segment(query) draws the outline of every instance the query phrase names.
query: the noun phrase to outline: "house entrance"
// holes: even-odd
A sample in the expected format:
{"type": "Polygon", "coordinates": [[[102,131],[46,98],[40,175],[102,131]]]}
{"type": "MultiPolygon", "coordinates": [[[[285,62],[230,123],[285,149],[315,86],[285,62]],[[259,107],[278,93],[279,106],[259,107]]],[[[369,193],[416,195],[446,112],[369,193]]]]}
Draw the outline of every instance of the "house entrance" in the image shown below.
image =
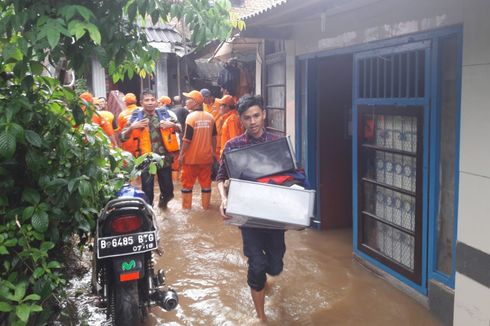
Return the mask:
{"type": "Polygon", "coordinates": [[[319,214],[322,229],[345,228],[352,228],[352,127],[351,120],[352,98],[352,75],[353,59],[352,55],[339,55],[319,59],[317,65],[317,101],[318,123],[318,184],[319,214]]]}
{"type": "Polygon", "coordinates": [[[394,41],[360,46],[298,60],[298,102],[296,136],[297,160],[305,167],[313,187],[317,190],[315,225],[322,229],[352,227],[353,250],[357,256],[395,277],[418,292],[427,295],[429,281],[434,280],[454,288],[459,154],[459,92],[461,57],[461,43],[459,29],[447,29],[431,33],[423,33],[394,41]]]}

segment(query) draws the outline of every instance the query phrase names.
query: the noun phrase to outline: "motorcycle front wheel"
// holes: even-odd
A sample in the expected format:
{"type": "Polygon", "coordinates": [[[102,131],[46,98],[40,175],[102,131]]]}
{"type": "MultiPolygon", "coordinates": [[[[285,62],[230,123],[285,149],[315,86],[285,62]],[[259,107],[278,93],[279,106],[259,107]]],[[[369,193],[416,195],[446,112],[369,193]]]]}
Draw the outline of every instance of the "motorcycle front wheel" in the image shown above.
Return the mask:
{"type": "Polygon", "coordinates": [[[143,319],[142,310],[139,303],[138,281],[133,281],[131,282],[116,282],[113,286],[113,295],[114,309],[112,319],[115,326],[135,326],[142,325],[143,319]]]}

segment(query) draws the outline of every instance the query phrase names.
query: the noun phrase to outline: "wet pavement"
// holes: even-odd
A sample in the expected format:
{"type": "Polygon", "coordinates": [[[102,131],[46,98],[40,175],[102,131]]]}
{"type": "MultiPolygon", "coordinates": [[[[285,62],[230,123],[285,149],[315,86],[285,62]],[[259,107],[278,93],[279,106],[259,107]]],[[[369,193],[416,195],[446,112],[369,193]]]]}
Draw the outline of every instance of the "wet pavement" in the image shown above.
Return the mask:
{"type": "MultiPolygon", "coordinates": [[[[286,232],[286,243],[285,268],[281,275],[273,279],[266,297],[266,313],[271,325],[440,325],[426,308],[362,266],[352,257],[351,230],[319,231],[310,230],[286,232]]],[[[237,227],[224,225],[218,211],[219,197],[217,190],[213,188],[212,206],[207,212],[200,208],[200,187],[195,187],[192,211],[181,210],[180,189],[176,183],[175,198],[165,210],[155,209],[159,219],[161,242],[165,254],[158,259],[156,269],[163,268],[167,275],[167,281],[179,294],[180,304],[176,310],[167,312],[158,307],[153,308],[146,325],[255,325],[254,310],[246,280],[246,259],[242,254],[241,236],[237,227]]]]}

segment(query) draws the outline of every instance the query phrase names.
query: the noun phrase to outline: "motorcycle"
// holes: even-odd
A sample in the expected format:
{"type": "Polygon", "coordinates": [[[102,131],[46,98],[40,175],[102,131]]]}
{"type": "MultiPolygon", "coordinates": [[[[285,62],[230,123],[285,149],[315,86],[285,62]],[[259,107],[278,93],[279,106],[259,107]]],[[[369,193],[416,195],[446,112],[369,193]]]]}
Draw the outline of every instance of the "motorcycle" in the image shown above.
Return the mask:
{"type": "MultiPolygon", "coordinates": [[[[165,275],[164,270],[154,271],[154,253],[160,253],[158,245],[159,236],[155,215],[152,208],[148,203],[144,192],[133,186],[126,184],[117,194],[117,198],[109,201],[101,211],[98,217],[94,242],[94,262],[92,282],[94,288],[101,298],[102,305],[107,308],[107,317],[115,326],[133,326],[142,324],[152,306],[158,305],[168,311],[175,309],[178,304],[178,297],[176,292],[165,285],[165,275]]],[[[152,161],[150,157],[145,159],[140,169],[144,169],[152,161]]]]}

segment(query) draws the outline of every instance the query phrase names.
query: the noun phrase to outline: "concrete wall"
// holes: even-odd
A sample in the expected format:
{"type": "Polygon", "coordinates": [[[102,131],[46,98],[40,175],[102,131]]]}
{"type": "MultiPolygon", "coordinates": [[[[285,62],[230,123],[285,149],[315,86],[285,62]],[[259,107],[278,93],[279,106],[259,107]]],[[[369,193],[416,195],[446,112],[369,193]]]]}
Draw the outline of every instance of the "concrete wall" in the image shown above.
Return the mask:
{"type": "Polygon", "coordinates": [[[458,242],[478,251],[478,264],[474,264],[469,270],[464,268],[462,262],[467,262],[467,257],[457,257],[458,263],[456,275],[454,325],[490,325],[490,290],[486,276],[490,276],[490,270],[483,270],[478,274],[478,270],[490,262],[490,200],[490,147],[487,143],[490,139],[490,21],[488,17],[490,10],[490,0],[464,0],[464,7],[463,61],[462,76],[460,176],[458,230],[458,242]]]}
{"type": "Polygon", "coordinates": [[[294,62],[292,56],[336,49],[438,28],[463,24],[463,56],[462,79],[460,158],[460,176],[458,226],[458,246],[457,265],[463,267],[457,268],[454,304],[454,325],[490,325],[490,269],[486,268],[490,265],[490,150],[489,144],[490,136],[490,0],[381,0],[369,6],[331,16],[327,15],[323,29],[320,19],[314,19],[296,26],[294,33],[294,46],[288,41],[287,80],[287,132],[294,136],[294,98],[294,62]]]}
{"type": "Polygon", "coordinates": [[[294,37],[297,41],[296,46],[296,54],[302,54],[334,49],[408,34],[462,23],[463,15],[463,6],[464,0],[381,0],[371,5],[330,16],[326,12],[326,19],[323,32],[320,19],[313,20],[309,23],[303,24],[295,30],[294,37]]]}

